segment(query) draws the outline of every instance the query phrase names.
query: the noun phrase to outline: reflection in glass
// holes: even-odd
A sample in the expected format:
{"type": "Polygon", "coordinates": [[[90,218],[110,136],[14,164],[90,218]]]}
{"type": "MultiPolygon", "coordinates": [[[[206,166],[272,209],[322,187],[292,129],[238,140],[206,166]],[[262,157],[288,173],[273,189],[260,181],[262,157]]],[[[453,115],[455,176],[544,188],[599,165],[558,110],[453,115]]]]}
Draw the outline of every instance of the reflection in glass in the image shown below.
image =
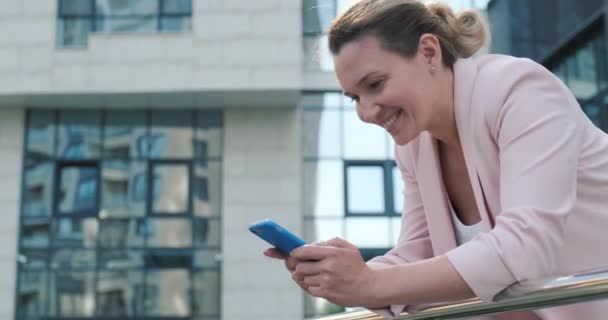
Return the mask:
{"type": "MultiPolygon", "coordinates": [[[[155,33],[158,29],[158,21],[156,16],[140,17],[119,17],[115,16],[109,17],[99,17],[94,20],[94,28],[95,32],[104,33],[155,33]]],[[[130,1],[120,1],[127,3],[130,1]]]]}
{"type": "Polygon", "coordinates": [[[219,246],[220,242],[221,223],[219,219],[199,218],[198,217],[193,219],[193,230],[195,245],[198,246],[219,246]]]}
{"type": "Polygon", "coordinates": [[[185,268],[189,268],[192,266],[193,254],[191,250],[185,249],[181,250],[171,249],[155,249],[153,250],[148,250],[145,254],[144,259],[145,267],[148,269],[166,269],[185,268]]]}
{"type": "Polygon", "coordinates": [[[344,238],[344,219],[340,217],[341,218],[319,218],[312,220],[308,220],[304,222],[304,240],[310,243],[315,242],[322,241],[326,241],[331,239],[335,237],[339,237],[344,238]]]}
{"type": "Polygon", "coordinates": [[[142,158],[147,157],[147,148],[142,148],[137,144],[141,137],[145,137],[147,131],[146,126],[147,117],[145,111],[110,111],[106,113],[104,132],[104,138],[103,147],[104,157],[115,159],[142,158]]]}
{"type": "Polygon", "coordinates": [[[54,251],[52,260],[51,265],[53,269],[65,270],[80,269],[91,269],[95,267],[96,263],[95,254],[95,250],[69,249],[60,249],[55,251],[54,251]]]}
{"type": "Polygon", "coordinates": [[[54,118],[54,113],[51,111],[41,110],[37,110],[28,113],[27,136],[27,147],[26,149],[27,157],[31,159],[42,159],[52,157],[54,152],[54,139],[55,135],[54,118]]]}
{"type": "Polygon", "coordinates": [[[46,310],[47,294],[47,271],[21,271],[18,276],[17,309],[17,315],[21,317],[33,317],[31,318],[47,316],[48,314],[46,310]]]}
{"type": "Polygon", "coordinates": [[[192,191],[192,199],[195,216],[205,217],[218,216],[220,212],[221,200],[221,189],[222,185],[221,178],[221,162],[209,161],[204,163],[200,162],[195,164],[192,191]]]}
{"type": "Polygon", "coordinates": [[[141,0],[132,0],[128,1],[118,0],[96,0],[95,3],[96,15],[101,16],[108,16],[112,15],[121,16],[146,15],[156,15],[159,10],[159,1],[141,0]]]}
{"type": "Polygon", "coordinates": [[[356,214],[382,214],[385,212],[384,199],[384,169],[380,166],[349,166],[347,169],[347,189],[348,209],[349,213],[356,214]]]}
{"type": "Polygon", "coordinates": [[[46,218],[26,218],[22,220],[21,233],[21,246],[25,248],[41,248],[48,247],[49,243],[49,231],[50,219],[46,218]]]}
{"type": "Polygon", "coordinates": [[[341,153],[340,111],[321,111],[305,110],[303,114],[304,157],[329,158],[333,157],[335,158],[340,157],[341,153]]]}
{"type": "Polygon", "coordinates": [[[198,159],[205,159],[209,157],[214,158],[221,157],[222,153],[221,142],[222,144],[222,137],[223,115],[221,111],[215,110],[201,110],[197,112],[197,123],[194,140],[195,157],[198,159]]]}
{"type": "Polygon", "coordinates": [[[47,217],[51,215],[53,167],[50,162],[38,162],[30,159],[26,161],[24,176],[24,189],[22,211],[24,216],[45,216],[47,217]]]}
{"type": "MultiPolygon", "coordinates": [[[[58,20],[56,41],[59,47],[83,47],[87,45],[89,32],[92,30],[92,21],[88,18],[70,18],[64,17],[58,20]]],[[[77,0],[80,2],[85,2],[87,1],[77,0]]]]}
{"type": "Polygon", "coordinates": [[[140,268],[144,266],[142,251],[138,250],[132,250],[125,249],[121,250],[99,250],[99,264],[100,268],[112,270],[116,270],[136,268],[140,268]]]}
{"type": "Polygon", "coordinates": [[[576,53],[567,60],[568,73],[568,85],[576,97],[580,99],[588,99],[593,97],[597,94],[598,90],[597,84],[596,63],[593,51],[592,43],[587,43],[584,47],[580,48],[576,53]]]}
{"type": "Polygon", "coordinates": [[[116,160],[103,162],[101,178],[102,182],[101,203],[101,210],[100,215],[102,218],[111,217],[126,217],[143,216],[145,213],[145,201],[146,189],[145,180],[136,183],[137,177],[146,176],[146,166],[145,162],[138,162],[120,161],[116,160]],[[143,201],[132,201],[135,199],[140,199],[143,201]],[[132,194],[137,192],[137,197],[132,194]]]}
{"type": "Polygon", "coordinates": [[[50,285],[50,299],[51,315],[66,317],[89,317],[93,316],[95,308],[94,272],[66,272],[56,271],[51,278],[50,285]]]}
{"type": "Polygon", "coordinates": [[[96,293],[97,298],[96,313],[97,316],[133,316],[142,311],[143,293],[143,273],[139,271],[115,271],[111,272],[105,271],[98,273],[98,279],[96,293]]]}
{"type": "Polygon", "coordinates": [[[328,39],[327,35],[321,35],[317,36],[305,36],[303,45],[304,55],[304,70],[314,72],[316,71],[329,72],[334,70],[333,58],[330,53],[328,45],[328,39]]]}
{"type": "Polygon", "coordinates": [[[597,103],[593,102],[583,106],[583,109],[585,113],[589,118],[598,128],[602,128],[602,111],[600,107],[597,103]]]}
{"type": "Polygon", "coordinates": [[[32,250],[26,249],[24,250],[20,250],[18,257],[19,267],[25,270],[37,270],[46,269],[48,262],[49,255],[47,250],[32,250]]]}
{"type": "Polygon", "coordinates": [[[184,158],[189,159],[193,157],[193,132],[192,128],[193,120],[193,114],[189,111],[156,111],[151,111],[151,125],[150,129],[151,145],[150,156],[154,158],[184,158]]]}
{"type": "Polygon", "coordinates": [[[60,14],[65,15],[77,15],[84,16],[92,14],[93,5],[92,7],[93,1],[71,0],[60,0],[59,4],[60,14]]]}
{"type": "Polygon", "coordinates": [[[214,268],[218,267],[221,261],[221,255],[218,249],[203,249],[201,250],[195,250],[194,255],[194,262],[193,266],[196,268],[214,268]]]}
{"type": "Polygon", "coordinates": [[[85,111],[63,111],[59,112],[58,143],[58,153],[60,157],[67,159],[87,159],[99,157],[100,153],[100,144],[101,140],[100,129],[101,112],[97,111],[87,110],[85,111]]]}
{"type": "Polygon", "coordinates": [[[188,166],[184,164],[154,164],[152,174],[159,179],[154,180],[153,186],[154,192],[158,194],[153,200],[153,211],[156,213],[185,213],[188,209],[189,181],[189,173],[188,166]]]}
{"type": "Polygon", "coordinates": [[[190,17],[163,17],[160,21],[160,27],[161,31],[179,32],[186,30],[191,30],[192,21],[190,17]]]}
{"type": "Polygon", "coordinates": [[[162,13],[167,14],[180,14],[184,15],[186,14],[190,14],[192,10],[192,0],[163,0],[162,13]]]}
{"type": "Polygon", "coordinates": [[[392,170],[393,188],[394,212],[401,215],[403,209],[404,203],[404,197],[405,185],[400,172],[399,168],[395,166],[392,170]]]}
{"type": "Polygon", "coordinates": [[[191,282],[189,272],[185,270],[174,269],[176,270],[162,270],[157,271],[151,270],[147,271],[146,282],[147,284],[145,296],[145,311],[147,315],[162,316],[186,316],[190,315],[190,300],[189,295],[191,282]]]}
{"type": "Polygon", "coordinates": [[[339,92],[324,92],[322,93],[308,93],[303,95],[302,98],[301,105],[306,109],[321,109],[328,108],[337,109],[341,108],[347,104],[349,99],[339,92]]]}
{"type": "Polygon", "coordinates": [[[59,207],[60,213],[71,214],[95,214],[97,206],[97,168],[92,166],[65,166],[60,169],[59,199],[59,207]]]}
{"type": "Polygon", "coordinates": [[[220,312],[220,279],[219,272],[215,271],[198,271],[193,274],[193,296],[196,297],[193,301],[193,314],[196,315],[219,316],[220,312]]]}
{"type": "Polygon", "coordinates": [[[336,5],[335,0],[303,0],[302,4],[303,16],[303,32],[306,34],[314,34],[325,33],[329,28],[329,26],[336,13],[336,5]]]}
{"type": "Polygon", "coordinates": [[[143,247],[143,235],[137,232],[138,220],[136,219],[102,219],[100,223],[99,246],[106,248],[143,247]]]}
{"type": "Polygon", "coordinates": [[[344,111],[344,130],[343,134],[344,140],[344,158],[349,159],[386,159],[387,147],[386,145],[387,141],[386,137],[388,134],[385,130],[378,126],[362,122],[357,115],[356,111],[344,111]]]}
{"type": "Polygon", "coordinates": [[[59,247],[67,246],[70,247],[94,247],[96,243],[98,234],[98,222],[96,218],[80,219],[62,218],[54,220],[53,233],[53,242],[54,246],[59,247]]]}
{"type": "Polygon", "coordinates": [[[392,238],[390,232],[391,228],[390,223],[390,219],[385,217],[369,218],[355,217],[357,218],[350,218],[346,219],[346,230],[345,239],[360,248],[382,248],[389,247],[392,243],[392,238]]]}
{"type": "Polygon", "coordinates": [[[172,247],[173,248],[188,247],[192,246],[192,225],[188,219],[164,219],[159,218],[155,219],[149,219],[148,222],[152,225],[151,229],[155,231],[148,235],[147,247],[164,248],[172,247]]]}
{"type": "Polygon", "coordinates": [[[318,161],[316,162],[305,162],[304,165],[304,215],[307,216],[344,216],[343,179],[343,166],[342,161],[318,161]]]}

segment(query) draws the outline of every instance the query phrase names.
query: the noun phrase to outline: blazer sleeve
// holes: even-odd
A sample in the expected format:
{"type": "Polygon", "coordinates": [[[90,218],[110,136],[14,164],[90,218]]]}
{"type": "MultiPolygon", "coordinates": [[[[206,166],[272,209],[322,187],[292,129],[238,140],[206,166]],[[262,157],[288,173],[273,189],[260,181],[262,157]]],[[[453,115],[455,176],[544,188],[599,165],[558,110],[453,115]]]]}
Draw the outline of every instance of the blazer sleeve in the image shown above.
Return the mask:
{"type": "MultiPolygon", "coordinates": [[[[431,258],[433,255],[432,246],[427,227],[424,209],[415,177],[412,174],[412,163],[408,158],[410,150],[407,150],[407,154],[402,156],[398,146],[395,149],[395,159],[405,185],[404,196],[404,207],[402,211],[401,228],[400,234],[396,246],[384,255],[372,259],[366,263],[373,269],[408,263],[431,258]]],[[[398,317],[407,305],[392,305],[383,309],[370,309],[386,318],[398,317]]]]}
{"type": "Polygon", "coordinates": [[[554,275],[557,255],[564,240],[564,223],[572,213],[576,200],[577,163],[584,129],[584,115],[574,97],[560,81],[544,68],[530,61],[525,61],[513,69],[516,76],[494,120],[488,124],[499,149],[500,173],[500,198],[502,211],[496,218],[493,229],[450,251],[446,255],[459,273],[481,300],[489,301],[499,292],[513,283],[554,275]]]}

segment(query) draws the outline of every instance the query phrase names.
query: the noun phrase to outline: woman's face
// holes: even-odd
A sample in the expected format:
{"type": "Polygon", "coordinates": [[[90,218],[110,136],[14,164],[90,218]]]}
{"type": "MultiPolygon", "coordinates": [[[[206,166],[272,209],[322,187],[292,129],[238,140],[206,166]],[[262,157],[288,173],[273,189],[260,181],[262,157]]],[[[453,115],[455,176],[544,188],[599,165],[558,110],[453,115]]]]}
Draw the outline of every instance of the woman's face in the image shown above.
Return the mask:
{"type": "MultiPolygon", "coordinates": [[[[379,125],[389,132],[397,144],[402,145],[406,144],[418,136],[422,131],[429,130],[435,117],[434,113],[439,100],[439,91],[431,71],[432,62],[437,58],[428,56],[430,51],[421,44],[419,51],[413,58],[409,59],[381,48],[379,40],[372,36],[364,36],[345,45],[334,58],[337,77],[345,94],[357,102],[357,112],[360,119],[365,122],[379,125]]],[[[440,65],[435,64],[435,69],[439,71],[440,65]]]]}

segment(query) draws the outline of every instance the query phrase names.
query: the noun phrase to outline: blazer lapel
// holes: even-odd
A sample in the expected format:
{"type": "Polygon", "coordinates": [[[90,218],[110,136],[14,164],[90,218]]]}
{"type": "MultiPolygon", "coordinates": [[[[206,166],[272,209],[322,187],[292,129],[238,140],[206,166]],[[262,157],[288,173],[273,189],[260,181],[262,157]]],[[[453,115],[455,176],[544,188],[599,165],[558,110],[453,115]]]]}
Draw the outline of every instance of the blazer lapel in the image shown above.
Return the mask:
{"type": "Polygon", "coordinates": [[[472,100],[473,90],[477,75],[477,68],[474,60],[470,58],[466,59],[458,59],[454,66],[454,108],[456,124],[463,151],[469,177],[474,194],[476,204],[483,222],[487,230],[491,230],[493,226],[493,219],[490,215],[487,208],[477,169],[476,161],[478,157],[478,151],[475,144],[475,131],[476,127],[473,119],[475,112],[472,107],[472,100]]]}
{"type": "Polygon", "coordinates": [[[455,235],[450,215],[445,191],[441,176],[441,169],[439,163],[435,140],[427,131],[420,134],[420,146],[418,162],[418,177],[424,177],[424,179],[419,179],[418,183],[422,200],[426,211],[427,226],[431,235],[431,239],[434,255],[440,255],[456,247],[456,242],[455,235]]]}

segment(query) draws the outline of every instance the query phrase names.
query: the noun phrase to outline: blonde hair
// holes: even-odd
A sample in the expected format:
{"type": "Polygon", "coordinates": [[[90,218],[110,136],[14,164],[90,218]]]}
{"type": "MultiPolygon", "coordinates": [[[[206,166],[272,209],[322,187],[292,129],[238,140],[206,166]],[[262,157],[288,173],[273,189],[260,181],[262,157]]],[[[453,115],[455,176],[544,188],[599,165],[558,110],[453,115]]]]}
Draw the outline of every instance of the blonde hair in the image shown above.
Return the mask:
{"type": "Polygon", "coordinates": [[[413,57],[417,51],[420,38],[423,34],[429,33],[435,35],[439,40],[442,52],[444,66],[452,67],[457,58],[467,58],[476,53],[486,42],[488,35],[488,28],[480,13],[474,10],[468,10],[455,14],[448,5],[441,3],[431,3],[426,5],[418,1],[410,0],[361,0],[356,2],[333,21],[329,30],[329,47],[332,54],[337,55],[344,45],[366,35],[376,36],[380,41],[383,48],[409,58],[413,57]]]}

